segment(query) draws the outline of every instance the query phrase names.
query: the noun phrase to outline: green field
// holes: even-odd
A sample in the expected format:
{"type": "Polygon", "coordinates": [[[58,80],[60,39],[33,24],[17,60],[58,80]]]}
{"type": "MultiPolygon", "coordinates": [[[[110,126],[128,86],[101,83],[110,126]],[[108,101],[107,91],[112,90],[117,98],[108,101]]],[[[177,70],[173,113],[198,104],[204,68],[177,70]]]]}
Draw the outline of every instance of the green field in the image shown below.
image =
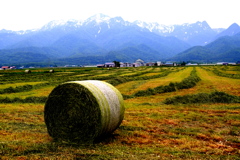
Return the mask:
{"type": "Polygon", "coordinates": [[[197,66],[195,67],[149,67],[127,68],[112,68],[108,69],[96,68],[54,68],[55,73],[49,73],[49,69],[32,69],[30,73],[25,73],[24,70],[12,70],[0,71],[0,159],[240,159],[240,66],[197,66]],[[64,82],[77,80],[101,80],[112,84],[122,93],[126,109],[123,122],[117,130],[111,135],[102,141],[89,145],[83,145],[74,143],[56,142],[48,135],[46,126],[44,122],[44,107],[47,97],[55,87],[64,82]]]}

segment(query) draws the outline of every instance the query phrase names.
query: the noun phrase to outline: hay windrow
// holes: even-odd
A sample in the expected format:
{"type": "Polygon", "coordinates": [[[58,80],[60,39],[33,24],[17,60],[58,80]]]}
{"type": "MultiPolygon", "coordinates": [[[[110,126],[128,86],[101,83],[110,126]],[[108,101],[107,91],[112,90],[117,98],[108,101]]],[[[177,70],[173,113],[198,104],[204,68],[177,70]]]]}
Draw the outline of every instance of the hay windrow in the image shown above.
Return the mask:
{"type": "Polygon", "coordinates": [[[112,133],[121,123],[123,119],[124,112],[124,108],[123,99],[121,93],[115,88],[109,84],[105,82],[98,81],[94,80],[89,80],[87,81],[74,81],[65,83],[58,86],[51,92],[46,103],[44,113],[45,121],[50,136],[57,140],[77,141],[83,143],[91,143],[97,138],[106,134],[112,133]]]}

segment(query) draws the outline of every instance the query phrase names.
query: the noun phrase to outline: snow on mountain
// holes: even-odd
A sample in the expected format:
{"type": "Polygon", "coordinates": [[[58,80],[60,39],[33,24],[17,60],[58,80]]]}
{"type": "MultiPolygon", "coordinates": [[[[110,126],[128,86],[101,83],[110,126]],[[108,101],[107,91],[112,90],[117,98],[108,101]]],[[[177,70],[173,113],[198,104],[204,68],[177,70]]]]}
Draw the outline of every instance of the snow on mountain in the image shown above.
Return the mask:
{"type": "MultiPolygon", "coordinates": [[[[210,39],[218,34],[223,30],[212,29],[206,21],[193,23],[186,23],[179,25],[166,25],[160,24],[156,22],[152,22],[146,23],[148,22],[138,21],[130,22],[126,21],[121,17],[112,17],[102,14],[96,14],[84,20],[55,20],[50,22],[45,25],[40,29],[34,31],[46,31],[55,30],[56,34],[60,31],[64,31],[64,34],[72,32],[83,29],[88,33],[92,34],[94,39],[100,34],[106,33],[107,29],[130,27],[136,27],[143,31],[148,31],[159,35],[165,37],[175,37],[193,46],[196,45],[204,45],[210,42],[210,39]]],[[[19,31],[17,34],[22,35],[32,31],[19,31]]]]}
{"type": "Polygon", "coordinates": [[[109,29],[112,27],[117,25],[118,27],[122,26],[126,26],[133,25],[129,22],[122,19],[124,18],[120,17],[110,17],[106,15],[102,14],[97,14],[89,18],[84,21],[83,21],[82,25],[85,26],[89,26],[91,27],[96,26],[94,27],[98,26],[100,28],[101,25],[103,29],[104,28],[107,26],[108,30],[109,29]]]}
{"type": "Polygon", "coordinates": [[[62,20],[55,20],[51,21],[42,27],[42,30],[49,30],[57,26],[61,26],[66,24],[66,21],[62,20]]]}
{"type": "Polygon", "coordinates": [[[181,25],[171,25],[167,26],[167,25],[160,24],[156,22],[147,23],[142,21],[136,21],[133,23],[142,28],[145,28],[152,32],[154,32],[164,36],[174,36],[179,37],[174,33],[181,32],[185,34],[193,34],[193,32],[197,33],[208,30],[211,30],[210,26],[205,21],[201,22],[197,22],[192,24],[188,23],[185,23],[181,25]]]}
{"type": "Polygon", "coordinates": [[[156,22],[149,22],[149,23],[137,20],[138,21],[130,22],[126,21],[121,17],[112,17],[102,14],[96,14],[86,19],[81,21],[77,20],[61,21],[52,21],[42,27],[42,30],[50,30],[55,28],[59,28],[65,31],[77,30],[77,29],[82,27],[86,30],[94,34],[95,38],[100,34],[111,28],[116,28],[130,26],[134,27],[138,27],[142,30],[149,31],[164,37],[172,36],[184,41],[188,43],[193,46],[194,45],[204,45],[208,43],[210,39],[218,34],[217,30],[211,28],[206,21],[193,23],[186,23],[179,25],[166,25],[160,24],[156,22]]]}
{"type": "MultiPolygon", "coordinates": [[[[208,32],[212,32],[212,31],[217,34],[222,30],[213,29],[208,25],[206,21],[193,23],[192,24],[186,23],[185,23],[181,25],[168,25],[160,24],[156,22],[149,22],[149,23],[137,20],[138,21],[131,22],[125,21],[123,18],[119,17],[111,17],[100,13],[92,16],[84,20],[55,20],[50,22],[45,25],[40,29],[38,30],[45,31],[50,30],[56,28],[60,28],[64,30],[76,29],[83,26],[91,27],[98,26],[97,33],[100,33],[102,29],[107,27],[109,29],[113,26],[119,26],[117,27],[126,26],[137,26],[143,29],[146,29],[162,36],[173,36],[179,38],[179,36],[181,40],[184,40],[189,39],[189,35],[190,36],[201,33],[208,32]],[[105,25],[105,27],[102,26],[105,25]]],[[[18,34],[25,34],[31,32],[31,30],[27,30],[29,31],[20,31],[16,33],[18,34]]],[[[36,29],[32,31],[37,31],[36,29]]]]}
{"type": "Polygon", "coordinates": [[[13,34],[22,35],[37,31],[39,29],[25,30],[15,31],[3,29],[1,31],[0,29],[0,34],[13,34]]]}
{"type": "Polygon", "coordinates": [[[168,26],[161,24],[160,24],[156,22],[152,22],[148,23],[141,21],[137,20],[139,21],[134,21],[133,23],[142,28],[145,28],[152,32],[157,32],[161,34],[164,33],[170,33],[174,31],[174,26],[168,26]]]}
{"type": "Polygon", "coordinates": [[[111,18],[109,16],[99,13],[101,14],[97,14],[88,18],[89,19],[86,19],[84,23],[87,24],[93,21],[94,21],[98,24],[102,22],[105,22],[110,20],[111,18]]]}
{"type": "Polygon", "coordinates": [[[79,20],[53,20],[55,21],[51,21],[42,27],[41,30],[50,30],[54,28],[61,27],[74,27],[76,28],[82,25],[83,23],[83,21],[79,20]]]}
{"type": "Polygon", "coordinates": [[[209,30],[212,30],[209,25],[205,21],[201,22],[197,22],[192,24],[187,23],[180,25],[166,25],[160,24],[156,22],[149,22],[149,23],[137,20],[138,21],[131,22],[125,21],[123,18],[119,17],[110,17],[106,15],[99,13],[101,14],[97,14],[90,17],[85,20],[67,20],[69,21],[63,20],[55,20],[50,22],[42,27],[41,30],[50,30],[54,28],[60,27],[67,28],[78,28],[82,26],[89,26],[93,27],[96,26],[100,26],[104,24],[107,25],[108,30],[111,26],[115,25],[122,26],[133,26],[135,25],[143,29],[146,29],[150,31],[158,34],[162,36],[170,36],[181,37],[177,34],[180,32],[184,33],[186,35],[191,35],[209,30]]]}

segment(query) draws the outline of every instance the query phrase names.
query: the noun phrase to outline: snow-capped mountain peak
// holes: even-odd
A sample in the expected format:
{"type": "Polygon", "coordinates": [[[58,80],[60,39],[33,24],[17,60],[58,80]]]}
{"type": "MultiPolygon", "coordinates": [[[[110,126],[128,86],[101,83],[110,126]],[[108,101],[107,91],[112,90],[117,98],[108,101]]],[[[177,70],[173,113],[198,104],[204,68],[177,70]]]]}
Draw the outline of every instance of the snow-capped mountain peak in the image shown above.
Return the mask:
{"type": "Polygon", "coordinates": [[[64,20],[54,20],[52,21],[51,21],[42,27],[43,30],[46,30],[54,28],[57,26],[61,26],[66,24],[66,21],[64,20]]]}
{"type": "Polygon", "coordinates": [[[108,21],[112,18],[108,16],[101,13],[94,15],[90,17],[86,20],[85,19],[85,23],[89,23],[93,21],[94,21],[99,24],[99,23],[108,21]]]}
{"type": "Polygon", "coordinates": [[[142,30],[152,32],[159,35],[166,37],[170,36],[175,37],[188,43],[191,45],[203,45],[207,40],[208,42],[209,37],[215,36],[218,33],[210,27],[206,21],[201,22],[199,21],[195,23],[186,23],[179,25],[166,25],[160,24],[156,22],[149,22],[139,21],[130,22],[126,21],[121,17],[111,17],[100,13],[92,16],[86,19],[81,21],[75,20],[70,20],[66,21],[62,20],[58,21],[52,21],[45,25],[41,30],[49,30],[57,28],[66,32],[71,32],[82,28],[89,30],[93,30],[95,39],[99,34],[103,33],[109,29],[115,28],[128,27],[138,27],[142,30]],[[202,36],[206,36],[206,41],[205,39],[194,42],[191,39],[197,36],[200,40],[202,36]]]}
{"type": "Polygon", "coordinates": [[[165,33],[169,33],[173,32],[174,28],[174,26],[168,26],[161,24],[160,24],[156,22],[152,22],[148,23],[142,21],[136,20],[138,21],[134,21],[133,23],[142,28],[148,29],[148,30],[152,32],[165,33]]]}
{"type": "Polygon", "coordinates": [[[80,20],[76,20],[72,19],[73,20],[57,20],[51,21],[42,27],[41,30],[50,30],[54,28],[61,27],[73,27],[75,28],[81,26],[83,23],[84,22],[80,20]]]}

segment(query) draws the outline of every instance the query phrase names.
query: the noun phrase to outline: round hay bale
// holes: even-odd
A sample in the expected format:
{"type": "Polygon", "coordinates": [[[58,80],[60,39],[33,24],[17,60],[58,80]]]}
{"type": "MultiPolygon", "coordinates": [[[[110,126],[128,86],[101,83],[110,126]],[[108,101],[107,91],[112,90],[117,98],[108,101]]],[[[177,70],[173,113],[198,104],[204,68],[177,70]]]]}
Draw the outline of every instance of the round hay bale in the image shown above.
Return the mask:
{"type": "Polygon", "coordinates": [[[52,69],[48,71],[50,72],[48,73],[54,73],[54,70],[52,69]]]}
{"type": "Polygon", "coordinates": [[[57,140],[71,141],[83,143],[92,143],[100,137],[107,135],[111,133],[118,128],[121,123],[123,119],[124,114],[124,110],[123,98],[120,92],[116,88],[109,84],[105,82],[94,80],[87,80],[85,81],[73,81],[64,83],[60,85],[53,89],[48,98],[45,105],[44,112],[44,117],[48,132],[50,136],[57,140]]]}
{"type": "Polygon", "coordinates": [[[25,70],[25,73],[31,73],[31,70],[25,70]]]}

